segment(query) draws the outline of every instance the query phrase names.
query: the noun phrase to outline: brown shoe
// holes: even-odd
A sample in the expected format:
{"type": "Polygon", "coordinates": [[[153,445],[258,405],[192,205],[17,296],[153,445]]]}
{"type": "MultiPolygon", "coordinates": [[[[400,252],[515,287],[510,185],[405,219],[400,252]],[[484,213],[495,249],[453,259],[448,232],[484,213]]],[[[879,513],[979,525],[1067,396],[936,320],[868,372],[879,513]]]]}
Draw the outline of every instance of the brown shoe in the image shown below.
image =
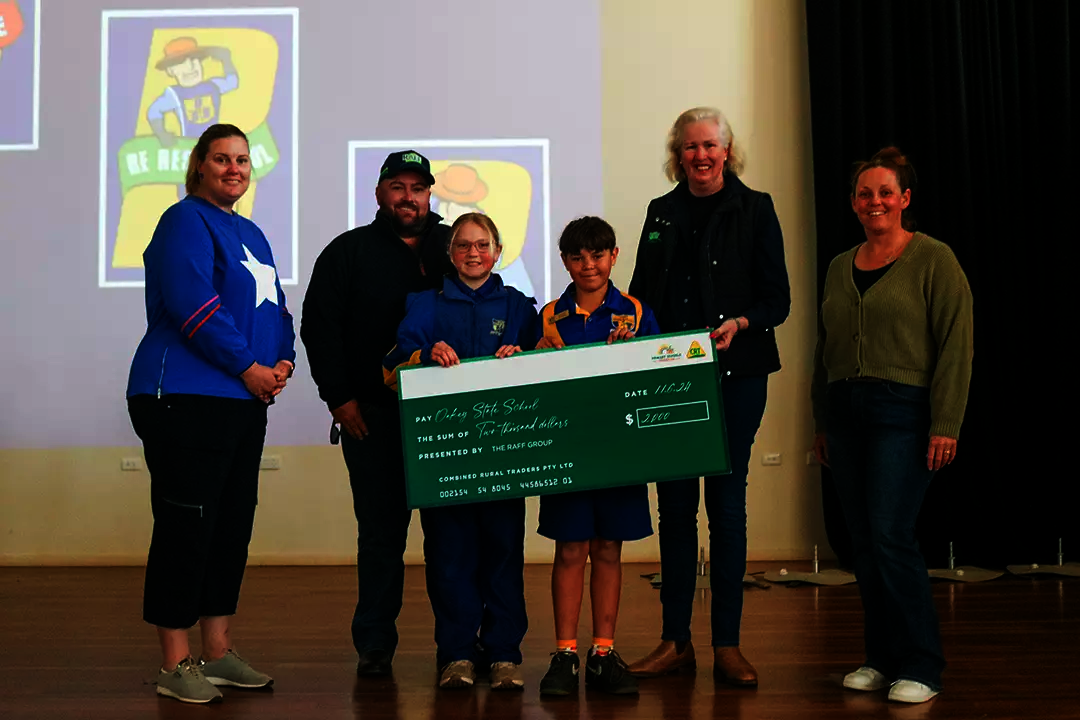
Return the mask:
{"type": "Polygon", "coordinates": [[[676,643],[672,641],[662,641],[655,649],[642,659],[637,661],[629,666],[629,671],[633,676],[643,678],[652,678],[674,673],[693,672],[697,669],[694,649],[692,643],[688,642],[682,653],[676,652],[676,643]]]}
{"type": "Polygon", "coordinates": [[[744,657],[738,647],[714,647],[714,679],[719,680],[732,685],[744,687],[755,687],[759,684],[756,670],[744,657]]]}

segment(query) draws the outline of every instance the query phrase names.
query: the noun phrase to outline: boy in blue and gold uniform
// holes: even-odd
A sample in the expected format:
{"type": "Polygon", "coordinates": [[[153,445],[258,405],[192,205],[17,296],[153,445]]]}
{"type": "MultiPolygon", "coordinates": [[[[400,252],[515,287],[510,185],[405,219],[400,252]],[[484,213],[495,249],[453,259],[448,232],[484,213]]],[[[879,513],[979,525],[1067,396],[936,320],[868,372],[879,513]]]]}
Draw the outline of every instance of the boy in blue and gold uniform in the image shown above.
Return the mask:
{"type": "MultiPolygon", "coordinates": [[[[548,671],[540,683],[541,695],[566,695],[578,689],[577,634],[586,561],[592,559],[591,592],[594,639],[586,661],[586,685],[613,694],[637,694],[637,684],[612,646],[621,591],[621,548],[624,541],[641,539],[652,534],[647,485],[638,485],[542,496],[538,533],[556,541],[552,585],[557,647],[548,671]]],[[[614,229],[599,217],[582,217],[566,225],[558,244],[564,264],[573,281],[560,298],[543,307],[537,349],[617,340],[659,334],[659,328],[651,310],[636,299],[619,291],[610,281],[610,272],[618,257],[614,229]]]]}

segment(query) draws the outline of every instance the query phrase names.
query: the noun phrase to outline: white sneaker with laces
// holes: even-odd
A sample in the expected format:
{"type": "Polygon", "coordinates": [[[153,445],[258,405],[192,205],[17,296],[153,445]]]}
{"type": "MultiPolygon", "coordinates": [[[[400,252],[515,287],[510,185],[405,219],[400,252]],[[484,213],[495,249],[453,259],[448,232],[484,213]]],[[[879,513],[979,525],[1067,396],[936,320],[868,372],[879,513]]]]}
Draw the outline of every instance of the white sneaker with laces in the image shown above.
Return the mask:
{"type": "Polygon", "coordinates": [[[895,682],[890,689],[887,700],[908,703],[922,703],[928,701],[938,695],[939,691],[931,689],[929,686],[919,682],[911,680],[902,679],[895,682]]]}
{"type": "Polygon", "coordinates": [[[846,688],[861,691],[875,691],[890,685],[884,675],[875,669],[868,666],[863,666],[858,669],[844,676],[843,685],[846,688]]]}

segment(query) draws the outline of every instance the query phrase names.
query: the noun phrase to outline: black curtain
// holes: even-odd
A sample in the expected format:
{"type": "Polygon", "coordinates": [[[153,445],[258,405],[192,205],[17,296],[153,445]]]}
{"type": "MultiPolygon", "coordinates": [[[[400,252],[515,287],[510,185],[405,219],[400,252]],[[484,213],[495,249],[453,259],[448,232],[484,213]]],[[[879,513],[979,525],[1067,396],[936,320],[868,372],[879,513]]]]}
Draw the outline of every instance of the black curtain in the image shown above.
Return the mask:
{"type": "MultiPolygon", "coordinates": [[[[952,246],[971,283],[975,304],[975,361],[970,396],[955,463],[937,476],[925,503],[919,529],[921,547],[931,567],[944,567],[952,540],[959,563],[996,567],[1019,562],[1056,563],[1057,538],[1064,537],[1066,560],[1080,560],[1080,540],[1073,487],[1080,476],[1072,456],[1080,452],[1076,400],[1076,305],[1072,288],[1080,284],[1080,172],[1076,155],[1078,126],[1075,102],[1080,4],[1061,0],[875,0],[806,0],[818,253],[818,300],[830,259],[866,238],[850,207],[851,165],[888,145],[897,145],[913,163],[919,179],[911,204],[920,230],[952,246]]],[[[831,535],[843,535],[832,519],[831,535]]]]}

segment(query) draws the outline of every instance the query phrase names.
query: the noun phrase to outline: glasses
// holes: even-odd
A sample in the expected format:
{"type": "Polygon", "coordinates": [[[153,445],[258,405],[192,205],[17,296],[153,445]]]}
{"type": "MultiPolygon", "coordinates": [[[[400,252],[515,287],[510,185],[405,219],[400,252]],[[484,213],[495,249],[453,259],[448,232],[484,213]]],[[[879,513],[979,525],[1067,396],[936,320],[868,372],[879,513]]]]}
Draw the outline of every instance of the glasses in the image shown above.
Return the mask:
{"type": "Polygon", "coordinates": [[[469,242],[455,241],[451,247],[454,254],[469,254],[473,248],[481,255],[488,255],[491,253],[492,243],[486,240],[484,241],[469,242]]]}

